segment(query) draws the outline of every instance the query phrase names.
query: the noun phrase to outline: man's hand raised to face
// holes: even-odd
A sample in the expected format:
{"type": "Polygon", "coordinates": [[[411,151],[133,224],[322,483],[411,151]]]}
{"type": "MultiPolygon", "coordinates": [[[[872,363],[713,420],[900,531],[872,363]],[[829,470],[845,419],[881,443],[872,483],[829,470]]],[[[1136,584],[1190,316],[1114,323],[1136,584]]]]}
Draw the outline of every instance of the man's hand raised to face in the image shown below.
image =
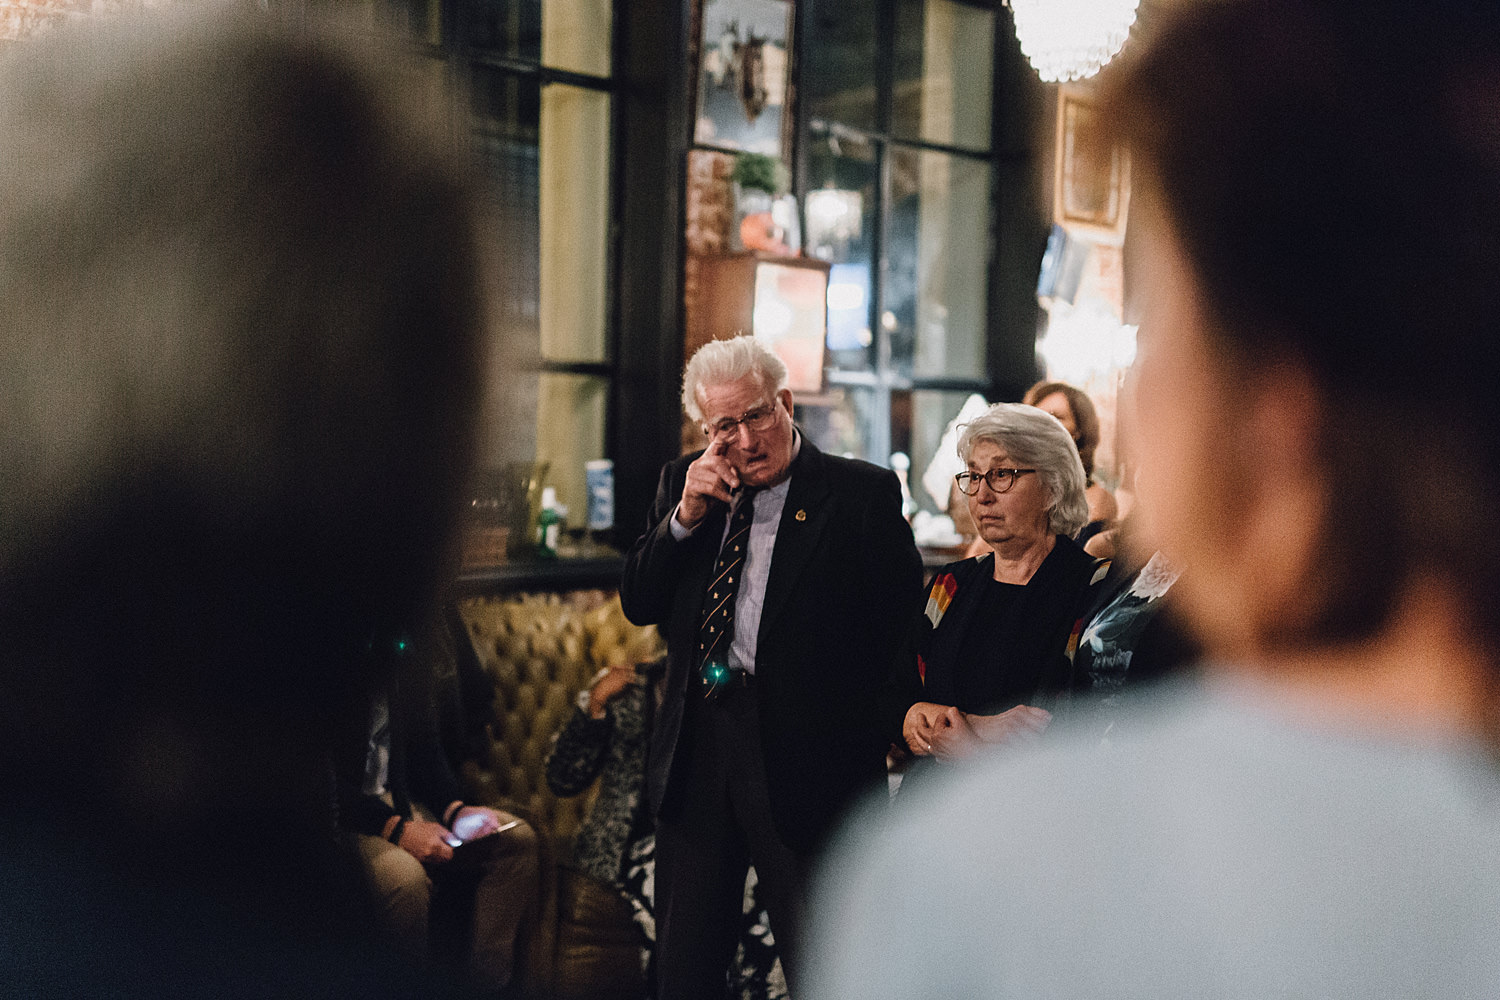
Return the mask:
{"type": "Polygon", "coordinates": [[[689,465],[686,474],[683,493],[676,512],[677,521],[687,528],[694,528],[712,509],[714,501],[732,502],[734,492],[740,485],[738,473],[726,456],[729,440],[714,438],[701,456],[689,465]]]}

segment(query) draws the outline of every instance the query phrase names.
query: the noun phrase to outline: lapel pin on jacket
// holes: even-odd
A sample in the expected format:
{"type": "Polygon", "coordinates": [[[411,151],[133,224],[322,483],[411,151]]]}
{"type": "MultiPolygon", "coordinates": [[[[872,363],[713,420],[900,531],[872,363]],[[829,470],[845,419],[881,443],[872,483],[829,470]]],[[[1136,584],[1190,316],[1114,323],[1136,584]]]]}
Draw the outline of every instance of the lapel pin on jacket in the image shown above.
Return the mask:
{"type": "Polygon", "coordinates": [[[807,513],[803,508],[796,511],[794,516],[796,521],[802,522],[807,520],[807,513]]]}

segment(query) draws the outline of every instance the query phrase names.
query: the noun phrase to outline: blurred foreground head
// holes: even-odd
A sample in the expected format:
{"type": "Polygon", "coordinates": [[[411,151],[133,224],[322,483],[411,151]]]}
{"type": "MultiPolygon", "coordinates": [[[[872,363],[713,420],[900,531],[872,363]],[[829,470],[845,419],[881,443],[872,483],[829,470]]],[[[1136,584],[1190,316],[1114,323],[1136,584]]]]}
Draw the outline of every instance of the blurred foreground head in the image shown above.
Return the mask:
{"type": "Polygon", "coordinates": [[[1113,71],[1103,114],[1134,154],[1133,252],[1144,300],[1137,392],[1141,496],[1164,550],[1187,567],[1182,593],[1210,651],[1271,657],[1343,649],[1390,635],[1422,608],[1444,607],[1471,638],[1471,650],[1494,650],[1500,632],[1500,417],[1494,390],[1500,378],[1500,4],[1231,0],[1178,6],[1142,51],[1113,71]]]}
{"type": "Polygon", "coordinates": [[[425,89],[397,53],[216,8],[83,26],[15,47],[0,66],[0,295],[0,661],[0,771],[8,802],[108,810],[112,822],[267,808],[267,796],[317,798],[309,751],[319,725],[363,684],[357,665],[368,644],[399,632],[434,591],[470,446],[481,313],[469,192],[440,128],[447,114],[414,98],[425,89]]]}

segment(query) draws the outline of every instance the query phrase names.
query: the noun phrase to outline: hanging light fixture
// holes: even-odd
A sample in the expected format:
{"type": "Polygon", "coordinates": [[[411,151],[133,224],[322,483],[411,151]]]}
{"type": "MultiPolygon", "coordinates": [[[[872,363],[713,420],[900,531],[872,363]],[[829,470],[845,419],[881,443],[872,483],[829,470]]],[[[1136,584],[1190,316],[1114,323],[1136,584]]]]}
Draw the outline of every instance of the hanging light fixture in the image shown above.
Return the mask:
{"type": "Polygon", "coordinates": [[[1120,51],[1136,18],[1138,0],[1008,0],[1022,51],[1043,81],[1062,82],[1086,78],[1096,73],[1120,51]]]}

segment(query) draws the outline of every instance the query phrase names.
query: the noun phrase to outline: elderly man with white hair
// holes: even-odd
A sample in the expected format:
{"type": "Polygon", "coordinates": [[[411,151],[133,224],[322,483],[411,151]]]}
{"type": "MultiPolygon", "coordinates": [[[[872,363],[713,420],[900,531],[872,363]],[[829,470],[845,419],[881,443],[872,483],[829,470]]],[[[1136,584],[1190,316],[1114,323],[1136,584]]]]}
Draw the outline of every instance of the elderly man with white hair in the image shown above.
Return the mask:
{"type": "Polygon", "coordinates": [[[648,791],[657,822],[658,995],[664,1000],[721,995],[735,944],[746,868],[753,863],[792,994],[796,996],[797,948],[810,863],[823,840],[855,797],[884,780],[888,741],[881,730],[876,702],[904,638],[911,596],[920,589],[921,562],[902,512],[899,482],[890,470],[822,453],[795,427],[786,367],[775,354],[749,336],[705,344],[691,359],[684,374],[683,408],[705,433],[706,449],[671,462],[663,470],[647,528],[626,557],[621,593],[625,613],[636,624],[660,624],[667,635],[671,663],[649,757],[648,791]]]}

